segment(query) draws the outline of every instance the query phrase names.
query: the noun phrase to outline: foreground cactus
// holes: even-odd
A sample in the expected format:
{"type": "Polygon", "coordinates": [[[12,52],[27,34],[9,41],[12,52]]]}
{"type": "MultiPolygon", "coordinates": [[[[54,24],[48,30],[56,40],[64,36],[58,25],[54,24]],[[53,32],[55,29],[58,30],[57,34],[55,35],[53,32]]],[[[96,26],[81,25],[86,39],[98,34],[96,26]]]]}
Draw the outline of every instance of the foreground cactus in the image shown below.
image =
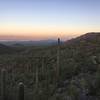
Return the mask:
{"type": "Polygon", "coordinates": [[[19,84],[19,99],[17,100],[24,100],[24,85],[21,81],[19,84]]]}
{"type": "Polygon", "coordinates": [[[1,98],[2,100],[6,100],[7,96],[6,91],[7,93],[6,88],[6,70],[4,69],[2,69],[1,74],[1,98]]]}

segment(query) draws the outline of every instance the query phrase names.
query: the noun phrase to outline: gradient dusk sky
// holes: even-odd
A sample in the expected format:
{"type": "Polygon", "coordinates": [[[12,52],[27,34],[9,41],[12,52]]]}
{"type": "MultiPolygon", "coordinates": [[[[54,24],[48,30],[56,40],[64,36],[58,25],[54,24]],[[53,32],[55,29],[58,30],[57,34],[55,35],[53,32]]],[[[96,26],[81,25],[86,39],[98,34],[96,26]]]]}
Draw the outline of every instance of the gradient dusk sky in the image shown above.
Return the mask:
{"type": "Polygon", "coordinates": [[[0,0],[0,40],[13,39],[25,40],[24,39],[30,40],[35,39],[33,40],[42,39],[48,39],[60,37],[63,39],[65,39],[83,34],[89,32],[99,32],[100,30],[100,0],[0,0]]]}

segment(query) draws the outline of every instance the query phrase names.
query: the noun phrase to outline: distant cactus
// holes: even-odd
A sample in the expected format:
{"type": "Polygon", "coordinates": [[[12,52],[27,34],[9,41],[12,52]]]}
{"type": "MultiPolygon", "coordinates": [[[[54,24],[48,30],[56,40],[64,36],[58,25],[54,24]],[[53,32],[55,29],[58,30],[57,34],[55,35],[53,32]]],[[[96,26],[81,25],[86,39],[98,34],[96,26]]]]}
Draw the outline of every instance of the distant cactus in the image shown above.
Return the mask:
{"type": "Polygon", "coordinates": [[[6,92],[7,92],[6,89],[6,70],[4,69],[2,69],[1,74],[1,98],[2,100],[6,100],[7,97],[6,92]]]}
{"type": "Polygon", "coordinates": [[[19,99],[17,100],[24,100],[24,85],[21,81],[19,84],[19,99]]]}

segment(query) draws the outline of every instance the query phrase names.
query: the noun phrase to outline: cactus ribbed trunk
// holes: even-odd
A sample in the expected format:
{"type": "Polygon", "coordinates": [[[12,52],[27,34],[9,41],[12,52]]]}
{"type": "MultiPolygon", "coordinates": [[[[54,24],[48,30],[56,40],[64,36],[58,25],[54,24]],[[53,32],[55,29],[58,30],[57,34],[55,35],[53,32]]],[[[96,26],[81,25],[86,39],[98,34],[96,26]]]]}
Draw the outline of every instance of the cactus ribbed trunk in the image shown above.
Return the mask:
{"type": "Polygon", "coordinates": [[[6,70],[4,69],[2,69],[1,74],[1,98],[2,100],[6,100],[7,96],[6,91],[6,70]]]}
{"type": "Polygon", "coordinates": [[[19,99],[17,100],[24,100],[24,85],[21,81],[19,84],[19,99]]]}
{"type": "Polygon", "coordinates": [[[56,73],[57,75],[56,74],[57,78],[57,83],[59,81],[60,73],[60,38],[58,38],[58,42],[57,53],[57,64],[56,73]]]}

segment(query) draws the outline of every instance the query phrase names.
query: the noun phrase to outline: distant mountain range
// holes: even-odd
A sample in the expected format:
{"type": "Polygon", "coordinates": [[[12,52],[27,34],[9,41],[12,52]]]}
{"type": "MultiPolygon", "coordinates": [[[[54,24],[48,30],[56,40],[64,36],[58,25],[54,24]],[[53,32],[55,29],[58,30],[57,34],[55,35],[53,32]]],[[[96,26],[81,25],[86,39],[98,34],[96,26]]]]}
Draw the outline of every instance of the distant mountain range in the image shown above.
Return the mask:
{"type": "Polygon", "coordinates": [[[57,40],[41,40],[37,41],[0,41],[0,43],[1,43],[8,46],[39,46],[46,45],[44,46],[49,45],[56,45],[57,44],[57,40]]]}

